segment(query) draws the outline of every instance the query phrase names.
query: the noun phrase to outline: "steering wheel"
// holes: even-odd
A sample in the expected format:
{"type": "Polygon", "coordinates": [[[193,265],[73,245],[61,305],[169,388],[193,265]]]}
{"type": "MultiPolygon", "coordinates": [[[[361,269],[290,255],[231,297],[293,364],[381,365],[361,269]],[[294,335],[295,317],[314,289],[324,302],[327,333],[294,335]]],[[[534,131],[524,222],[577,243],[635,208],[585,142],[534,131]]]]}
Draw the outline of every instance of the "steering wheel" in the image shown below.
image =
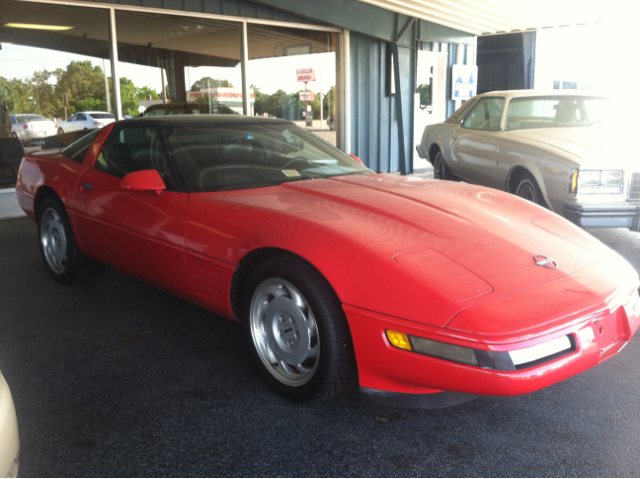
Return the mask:
{"type": "Polygon", "coordinates": [[[304,162],[306,167],[307,166],[311,166],[311,164],[307,158],[303,157],[295,157],[286,163],[286,164],[281,168],[286,169],[293,164],[297,162],[304,162]]]}
{"type": "Polygon", "coordinates": [[[201,170],[198,176],[198,187],[200,192],[208,191],[211,187],[215,187],[219,185],[219,168],[216,166],[212,167],[208,167],[201,170]]]}

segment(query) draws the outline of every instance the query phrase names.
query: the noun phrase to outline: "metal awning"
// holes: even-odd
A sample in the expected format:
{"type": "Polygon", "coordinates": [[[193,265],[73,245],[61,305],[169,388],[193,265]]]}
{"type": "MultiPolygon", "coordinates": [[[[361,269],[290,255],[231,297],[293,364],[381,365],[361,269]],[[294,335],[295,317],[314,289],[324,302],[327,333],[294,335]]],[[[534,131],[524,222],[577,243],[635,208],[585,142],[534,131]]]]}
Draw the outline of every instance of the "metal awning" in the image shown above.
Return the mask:
{"type": "Polygon", "coordinates": [[[358,0],[385,9],[476,35],[503,33],[567,26],[602,23],[607,23],[636,13],[635,3],[622,0],[610,0],[606,2],[593,0],[358,0]]]}

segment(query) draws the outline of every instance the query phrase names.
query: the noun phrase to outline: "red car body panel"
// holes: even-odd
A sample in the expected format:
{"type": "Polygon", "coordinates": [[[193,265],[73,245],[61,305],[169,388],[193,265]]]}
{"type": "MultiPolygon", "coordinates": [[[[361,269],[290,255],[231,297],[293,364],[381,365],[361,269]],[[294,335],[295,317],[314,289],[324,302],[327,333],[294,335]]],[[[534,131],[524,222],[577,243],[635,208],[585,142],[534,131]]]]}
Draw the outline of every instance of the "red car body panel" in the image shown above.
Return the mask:
{"type": "Polygon", "coordinates": [[[234,273],[246,255],[264,248],[276,248],[298,255],[316,267],[331,284],[343,304],[354,341],[361,387],[412,394],[446,390],[491,395],[523,394],[545,387],[593,366],[621,349],[639,327],[637,299],[638,275],[623,259],[579,228],[540,207],[499,191],[456,183],[386,175],[346,176],[243,190],[190,194],[171,191],[134,191],[121,187],[121,180],[93,169],[99,151],[113,124],[100,131],[81,165],[56,152],[31,153],[22,162],[17,189],[19,202],[35,221],[35,201],[42,188],[52,189],[64,203],[71,218],[79,248],[89,256],[150,283],[202,305],[226,317],[235,318],[229,291],[234,273]],[[390,345],[384,333],[389,329],[452,344],[490,351],[507,351],[527,347],[568,334],[576,343],[575,351],[549,363],[518,371],[488,370],[400,350],[390,345]],[[558,268],[544,268],[534,262],[534,254],[554,258],[558,268]]]}

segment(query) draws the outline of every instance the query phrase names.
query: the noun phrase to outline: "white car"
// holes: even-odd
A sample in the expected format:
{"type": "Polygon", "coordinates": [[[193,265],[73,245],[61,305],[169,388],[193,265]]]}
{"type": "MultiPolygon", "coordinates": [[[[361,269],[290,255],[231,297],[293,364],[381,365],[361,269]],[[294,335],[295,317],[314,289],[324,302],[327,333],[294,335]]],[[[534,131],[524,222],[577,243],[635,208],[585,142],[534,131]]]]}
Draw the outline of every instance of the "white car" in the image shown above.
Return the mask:
{"type": "Polygon", "coordinates": [[[583,227],[623,227],[636,231],[640,230],[640,163],[637,159],[634,132],[625,131],[626,112],[608,98],[583,92],[521,90],[492,92],[473,97],[443,123],[427,126],[417,150],[420,157],[428,159],[434,165],[434,177],[438,179],[461,180],[506,191],[546,207],[583,227]]]}
{"type": "Polygon", "coordinates": [[[0,372],[0,477],[9,477],[13,478],[17,477],[19,465],[18,457],[19,453],[19,441],[17,419],[12,396],[8,386],[2,374],[0,372]]]}
{"type": "Polygon", "coordinates": [[[62,134],[81,130],[101,128],[106,125],[115,122],[116,120],[115,116],[111,113],[94,111],[76,112],[66,120],[58,122],[58,134],[62,134]]]}
{"type": "Polygon", "coordinates": [[[56,126],[54,122],[36,114],[12,114],[10,116],[12,124],[11,136],[19,138],[24,145],[30,140],[38,140],[48,136],[52,136],[56,135],[56,126]]]}

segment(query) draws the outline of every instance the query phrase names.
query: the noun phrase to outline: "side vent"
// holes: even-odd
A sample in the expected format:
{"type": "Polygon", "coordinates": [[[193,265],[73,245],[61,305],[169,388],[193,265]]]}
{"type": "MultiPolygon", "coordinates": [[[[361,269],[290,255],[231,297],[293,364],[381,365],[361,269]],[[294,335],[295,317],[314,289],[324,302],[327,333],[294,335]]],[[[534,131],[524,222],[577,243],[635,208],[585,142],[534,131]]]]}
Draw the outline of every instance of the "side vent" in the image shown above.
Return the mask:
{"type": "Polygon", "coordinates": [[[190,257],[190,265],[191,277],[190,275],[191,288],[194,295],[200,298],[206,303],[212,303],[219,304],[221,301],[221,274],[220,270],[215,264],[196,258],[190,257]]]}

